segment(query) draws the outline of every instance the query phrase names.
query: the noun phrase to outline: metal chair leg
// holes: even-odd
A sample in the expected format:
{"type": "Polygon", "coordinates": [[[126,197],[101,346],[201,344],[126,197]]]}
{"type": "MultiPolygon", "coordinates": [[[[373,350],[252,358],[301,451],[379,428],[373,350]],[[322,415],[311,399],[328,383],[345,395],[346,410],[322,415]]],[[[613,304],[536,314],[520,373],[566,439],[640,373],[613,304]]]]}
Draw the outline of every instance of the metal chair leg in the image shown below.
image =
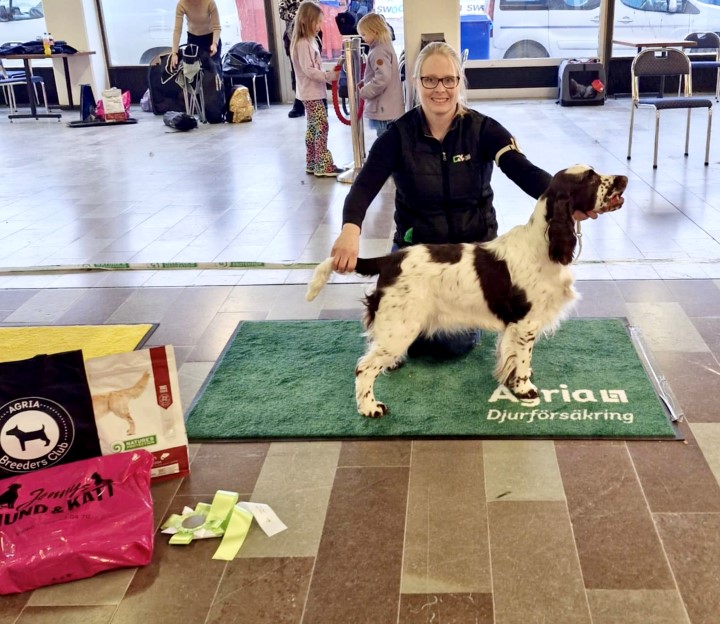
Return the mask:
{"type": "Polygon", "coordinates": [[[660,111],[656,109],[655,132],[654,155],[653,165],[653,169],[657,169],[658,140],[659,138],[659,133],[660,111]]]}
{"type": "MultiPolygon", "coordinates": [[[[49,108],[45,85],[44,82],[41,82],[41,89],[46,112],[48,114],[50,113],[49,108]]],[[[39,105],[39,100],[38,103],[39,105]]]]}
{"type": "Polygon", "coordinates": [[[709,156],[710,144],[712,121],[712,107],[708,107],[708,124],[706,141],[705,166],[709,166],[709,156]]]}
{"type": "Polygon", "coordinates": [[[627,160],[630,160],[631,158],[632,139],[633,133],[634,119],[635,105],[631,103],[631,111],[630,124],[628,141],[628,145],[627,160]]]}
{"type": "Polygon", "coordinates": [[[685,150],[684,155],[687,157],[689,153],[689,141],[690,131],[691,113],[692,109],[688,109],[687,112],[686,136],[685,145],[685,150]]]}
{"type": "Polygon", "coordinates": [[[269,109],[269,92],[267,74],[263,75],[265,83],[266,99],[266,103],[269,109]]]}

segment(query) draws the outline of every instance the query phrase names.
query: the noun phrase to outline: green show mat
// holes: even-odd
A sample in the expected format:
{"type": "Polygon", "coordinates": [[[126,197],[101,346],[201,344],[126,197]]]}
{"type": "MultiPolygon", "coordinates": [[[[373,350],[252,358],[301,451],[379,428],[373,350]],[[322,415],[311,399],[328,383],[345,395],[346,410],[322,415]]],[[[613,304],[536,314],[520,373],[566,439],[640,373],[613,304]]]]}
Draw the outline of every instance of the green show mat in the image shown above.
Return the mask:
{"type": "Polygon", "coordinates": [[[496,334],[485,332],[475,348],[463,358],[441,362],[430,359],[411,359],[401,368],[378,377],[374,395],[391,409],[385,417],[370,420],[357,413],[354,398],[355,364],[366,348],[359,321],[279,321],[243,322],[190,413],[186,425],[189,438],[196,440],[360,438],[391,437],[469,437],[677,439],[676,433],[632,343],[625,321],[621,319],[573,319],[565,321],[554,335],[538,339],[533,354],[533,382],[542,390],[539,400],[521,403],[492,378],[496,334]]]}

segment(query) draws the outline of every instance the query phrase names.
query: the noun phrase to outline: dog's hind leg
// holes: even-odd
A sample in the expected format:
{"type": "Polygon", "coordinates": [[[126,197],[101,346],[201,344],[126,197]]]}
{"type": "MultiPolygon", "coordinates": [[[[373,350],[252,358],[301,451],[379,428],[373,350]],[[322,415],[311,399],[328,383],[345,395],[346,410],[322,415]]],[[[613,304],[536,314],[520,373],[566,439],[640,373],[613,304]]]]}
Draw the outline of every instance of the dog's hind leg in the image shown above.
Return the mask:
{"type": "Polygon", "coordinates": [[[355,386],[356,403],[358,411],[361,415],[372,418],[377,418],[385,415],[388,411],[387,406],[374,398],[374,383],[381,371],[395,364],[397,357],[373,345],[367,353],[359,360],[355,370],[356,379],[355,386]]]}
{"type": "Polygon", "coordinates": [[[386,405],[376,400],[374,394],[374,383],[378,376],[383,370],[394,369],[403,361],[403,357],[408,347],[418,335],[419,330],[409,323],[405,325],[381,326],[376,325],[373,329],[373,339],[366,353],[359,361],[355,370],[356,378],[355,385],[357,408],[361,415],[373,418],[381,417],[387,413],[388,409],[386,405]]]}
{"type": "Polygon", "coordinates": [[[126,422],[128,425],[127,435],[134,435],[136,430],[135,422],[130,412],[128,403],[125,401],[116,400],[111,402],[111,412],[126,422]]]}

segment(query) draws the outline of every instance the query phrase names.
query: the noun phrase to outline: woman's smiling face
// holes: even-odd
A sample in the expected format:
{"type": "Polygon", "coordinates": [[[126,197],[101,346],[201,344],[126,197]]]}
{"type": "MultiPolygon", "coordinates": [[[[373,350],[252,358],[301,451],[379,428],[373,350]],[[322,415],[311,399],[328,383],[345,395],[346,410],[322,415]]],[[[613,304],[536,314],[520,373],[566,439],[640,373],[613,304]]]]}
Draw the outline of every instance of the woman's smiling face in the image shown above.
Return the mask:
{"type": "Polygon", "coordinates": [[[433,88],[427,88],[423,86],[420,79],[417,80],[416,89],[419,94],[421,106],[426,113],[440,115],[454,113],[457,107],[459,90],[457,86],[448,88],[443,85],[442,78],[457,77],[458,71],[451,59],[441,54],[432,54],[425,59],[421,68],[420,77],[438,78],[438,84],[433,88]]]}

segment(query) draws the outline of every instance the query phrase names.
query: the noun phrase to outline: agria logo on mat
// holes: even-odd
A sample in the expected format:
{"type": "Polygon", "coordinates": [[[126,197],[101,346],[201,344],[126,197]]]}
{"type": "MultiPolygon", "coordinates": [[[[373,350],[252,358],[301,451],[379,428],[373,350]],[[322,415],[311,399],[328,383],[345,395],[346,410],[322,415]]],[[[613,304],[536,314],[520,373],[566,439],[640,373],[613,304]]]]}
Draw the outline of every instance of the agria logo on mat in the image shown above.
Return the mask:
{"type": "Polygon", "coordinates": [[[0,468],[10,472],[22,473],[51,466],[61,461],[70,449],[74,438],[74,425],[69,413],[59,404],[51,400],[39,397],[29,397],[9,402],[0,407],[0,468]]]}

